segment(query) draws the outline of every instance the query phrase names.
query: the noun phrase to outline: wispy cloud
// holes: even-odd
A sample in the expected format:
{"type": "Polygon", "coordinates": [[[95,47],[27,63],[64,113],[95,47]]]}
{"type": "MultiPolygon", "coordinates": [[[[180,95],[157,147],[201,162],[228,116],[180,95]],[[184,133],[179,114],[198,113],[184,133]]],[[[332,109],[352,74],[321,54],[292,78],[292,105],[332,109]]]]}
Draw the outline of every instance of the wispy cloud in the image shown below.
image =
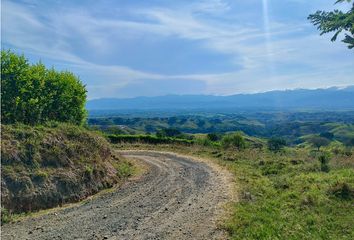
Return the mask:
{"type": "MultiPolygon", "coordinates": [[[[90,97],[113,96],[123,89],[133,84],[150,84],[153,80],[174,82],[180,80],[185,84],[188,80],[202,82],[198,89],[204,93],[229,94],[238,92],[271,90],[277,88],[291,88],[353,84],[352,77],[354,60],[341,44],[331,44],[328,40],[318,36],[314,28],[308,24],[306,20],[285,22],[270,18],[267,33],[262,24],[246,17],[257,15],[255,12],[245,13],[239,10],[245,3],[241,1],[230,2],[219,0],[185,2],[169,6],[156,4],[124,6],[124,11],[116,11],[120,6],[104,6],[113,10],[102,15],[95,8],[99,3],[67,6],[70,2],[60,4],[46,5],[39,1],[31,4],[6,0],[3,3],[3,44],[19,51],[31,54],[49,62],[71,69],[81,75],[88,88],[90,97]],[[157,54],[169,56],[166,61],[179,58],[179,52],[174,50],[174,55],[169,55],[168,48],[158,48],[158,42],[181,41],[181,44],[196,44],[190,55],[207,52],[223,55],[225,64],[232,64],[235,70],[208,72],[209,66],[205,65],[205,73],[166,74],[159,71],[158,65],[154,71],[143,70],[146,62],[139,60],[139,53],[143,57],[144,51],[137,53],[133,49],[143,44],[152,44],[157,54]],[[136,54],[134,66],[127,60],[129,52],[136,54]],[[246,22],[237,17],[241,16],[246,22]]],[[[172,93],[183,93],[180,88],[174,92],[167,88],[165,94],[172,93]]],[[[198,59],[201,65],[206,64],[202,59],[198,59]]],[[[306,2],[296,2],[305,6],[306,2]]],[[[146,91],[146,95],[152,94],[146,91]]]]}

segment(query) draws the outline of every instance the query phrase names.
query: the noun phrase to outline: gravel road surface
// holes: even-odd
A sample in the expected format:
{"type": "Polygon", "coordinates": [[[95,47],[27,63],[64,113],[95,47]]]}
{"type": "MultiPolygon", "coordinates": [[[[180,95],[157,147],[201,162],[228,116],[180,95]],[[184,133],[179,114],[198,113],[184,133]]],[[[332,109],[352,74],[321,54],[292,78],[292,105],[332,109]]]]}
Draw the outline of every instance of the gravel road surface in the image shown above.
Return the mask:
{"type": "Polygon", "coordinates": [[[38,216],[26,218],[18,222],[2,226],[2,239],[29,239],[33,240],[40,239],[150,239],[225,239],[225,233],[217,228],[217,222],[224,213],[223,205],[230,200],[231,185],[228,174],[214,165],[206,162],[170,153],[146,151],[126,151],[120,153],[125,157],[135,159],[146,166],[148,171],[137,179],[128,182],[112,191],[96,196],[82,203],[75,204],[62,208],[58,208],[38,216]]]}

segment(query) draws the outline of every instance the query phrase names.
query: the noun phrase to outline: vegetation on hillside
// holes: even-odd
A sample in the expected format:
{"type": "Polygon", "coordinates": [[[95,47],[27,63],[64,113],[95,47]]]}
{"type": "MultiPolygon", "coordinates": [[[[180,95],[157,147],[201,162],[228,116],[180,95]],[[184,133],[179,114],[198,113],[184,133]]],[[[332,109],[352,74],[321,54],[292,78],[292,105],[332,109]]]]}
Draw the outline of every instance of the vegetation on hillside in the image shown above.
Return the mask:
{"type": "Polygon", "coordinates": [[[54,207],[69,202],[78,201],[103,189],[112,186],[121,179],[131,174],[132,168],[130,164],[113,152],[107,140],[99,134],[74,125],[53,123],[34,127],[26,125],[1,125],[2,137],[1,145],[2,167],[1,181],[2,195],[2,207],[11,213],[25,212],[54,207]]]}
{"type": "Polygon", "coordinates": [[[237,201],[230,206],[230,217],[224,221],[223,227],[230,233],[232,239],[345,239],[354,239],[354,210],[353,206],[354,198],[354,152],[352,148],[346,148],[342,144],[341,151],[335,151],[331,146],[321,147],[320,151],[309,143],[305,146],[289,147],[283,146],[283,141],[276,139],[266,141],[238,133],[237,144],[240,136],[246,143],[244,148],[232,147],[224,147],[222,138],[211,141],[207,135],[198,135],[193,145],[162,144],[158,145],[145,144],[137,142],[130,144],[119,143],[115,146],[120,149],[148,149],[173,151],[213,159],[233,172],[237,188],[237,201]],[[276,152],[272,147],[268,149],[269,143],[278,147],[276,152]],[[208,140],[210,144],[205,144],[208,140]]]}
{"type": "Polygon", "coordinates": [[[69,202],[78,201],[103,189],[112,186],[120,180],[132,173],[132,165],[115,154],[107,140],[99,133],[88,130],[79,125],[86,123],[86,112],[85,108],[86,96],[86,88],[75,75],[66,71],[57,71],[53,69],[47,69],[42,63],[30,64],[24,56],[20,56],[10,51],[1,51],[1,197],[1,219],[2,223],[10,221],[13,213],[21,213],[54,207],[69,202]]]}
{"type": "Polygon", "coordinates": [[[1,50],[1,120],[3,124],[21,123],[34,125],[50,121],[69,122],[75,124],[84,124],[86,117],[86,112],[85,108],[86,98],[86,90],[79,78],[72,73],[67,71],[56,71],[54,68],[48,69],[40,62],[35,64],[30,64],[26,58],[9,51],[1,50]]]}
{"type": "Polygon", "coordinates": [[[354,112],[344,112],[331,113],[323,112],[302,112],[280,113],[262,113],[218,114],[190,115],[179,115],[167,117],[137,117],[133,116],[111,117],[92,117],[88,119],[88,124],[95,129],[99,129],[109,134],[122,134],[126,135],[139,134],[152,134],[156,133],[159,136],[163,136],[185,138],[192,138],[187,134],[204,133],[217,134],[213,137],[219,138],[220,136],[229,132],[242,131],[248,135],[256,137],[286,139],[286,143],[290,145],[296,145],[307,141],[310,137],[317,136],[327,138],[331,141],[338,141],[348,146],[354,141],[354,112]]]}

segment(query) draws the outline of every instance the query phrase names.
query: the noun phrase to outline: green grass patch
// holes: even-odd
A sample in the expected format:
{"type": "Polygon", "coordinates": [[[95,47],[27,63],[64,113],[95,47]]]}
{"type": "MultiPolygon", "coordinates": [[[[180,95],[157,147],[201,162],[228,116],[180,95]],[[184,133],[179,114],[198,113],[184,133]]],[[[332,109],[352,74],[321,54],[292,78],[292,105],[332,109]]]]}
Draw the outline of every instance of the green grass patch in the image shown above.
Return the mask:
{"type": "Polygon", "coordinates": [[[265,149],[253,148],[230,151],[217,146],[196,145],[184,147],[172,144],[167,144],[155,146],[144,144],[134,144],[126,145],[122,144],[116,146],[123,149],[129,148],[173,151],[213,159],[218,163],[228,168],[234,175],[238,191],[238,202],[233,203],[229,210],[231,214],[222,226],[230,235],[230,239],[338,239],[354,239],[354,176],[353,155],[327,153],[329,158],[328,164],[330,167],[328,172],[321,171],[321,164],[318,157],[324,153],[300,148],[286,148],[279,152],[274,153],[265,149]]]}
{"type": "Polygon", "coordinates": [[[120,177],[125,178],[131,176],[133,173],[132,165],[131,164],[127,162],[125,162],[121,163],[116,169],[117,169],[117,175],[120,177]]]}

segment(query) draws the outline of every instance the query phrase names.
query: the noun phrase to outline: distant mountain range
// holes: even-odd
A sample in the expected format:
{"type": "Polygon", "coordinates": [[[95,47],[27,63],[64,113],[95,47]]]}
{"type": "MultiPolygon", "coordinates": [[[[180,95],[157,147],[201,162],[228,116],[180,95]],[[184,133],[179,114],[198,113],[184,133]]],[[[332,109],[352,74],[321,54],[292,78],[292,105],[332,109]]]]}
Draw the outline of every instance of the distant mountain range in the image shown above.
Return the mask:
{"type": "Polygon", "coordinates": [[[170,95],[155,97],[141,97],[120,99],[118,98],[106,98],[90,100],[87,104],[87,109],[89,110],[191,110],[195,109],[202,110],[211,110],[216,111],[220,110],[257,109],[303,109],[342,110],[354,110],[354,85],[344,88],[339,88],[335,87],[324,89],[317,89],[313,90],[305,89],[288,90],[280,91],[271,91],[262,93],[250,94],[241,94],[226,96],[200,95],[170,95]]]}

